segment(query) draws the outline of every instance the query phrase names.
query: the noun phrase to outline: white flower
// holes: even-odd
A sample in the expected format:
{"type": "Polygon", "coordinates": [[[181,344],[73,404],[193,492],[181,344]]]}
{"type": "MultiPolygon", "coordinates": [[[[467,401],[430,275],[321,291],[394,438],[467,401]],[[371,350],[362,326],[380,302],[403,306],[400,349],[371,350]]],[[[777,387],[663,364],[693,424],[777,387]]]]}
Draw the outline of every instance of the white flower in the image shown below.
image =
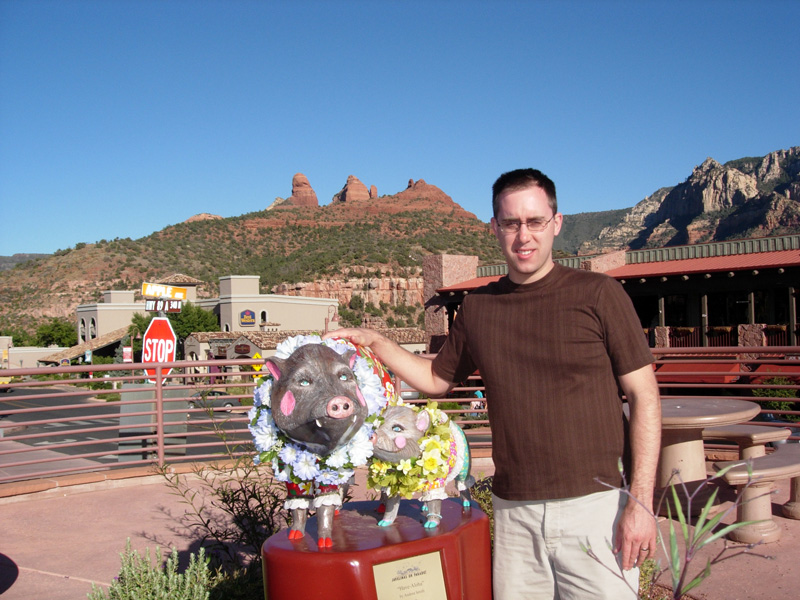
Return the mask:
{"type": "Polygon", "coordinates": [[[371,427],[362,427],[348,444],[347,447],[352,465],[357,466],[364,465],[373,453],[373,446],[370,440],[371,427]]]}
{"type": "Polygon", "coordinates": [[[248,426],[253,437],[255,446],[258,452],[263,452],[268,451],[280,442],[279,431],[276,427],[270,411],[263,408],[255,424],[248,426]]]}
{"type": "Polygon", "coordinates": [[[318,482],[323,485],[339,485],[341,477],[339,470],[333,470],[327,469],[322,471],[321,471],[317,479],[318,482]]]}
{"type": "Polygon", "coordinates": [[[306,451],[300,451],[295,462],[292,465],[294,475],[301,479],[308,481],[314,480],[320,473],[317,463],[317,455],[306,451]]]}
{"type": "Polygon", "coordinates": [[[353,367],[353,371],[357,381],[360,390],[365,399],[369,414],[377,414],[385,407],[388,401],[386,397],[386,391],[383,386],[380,378],[373,370],[365,358],[358,356],[353,367]]]}
{"type": "Polygon", "coordinates": [[[285,445],[278,455],[283,462],[288,465],[293,465],[297,459],[299,452],[298,447],[291,443],[285,445]]]}
{"type": "Polygon", "coordinates": [[[288,467],[284,467],[284,469],[280,469],[280,463],[276,457],[272,462],[272,469],[274,477],[279,481],[284,482],[290,481],[290,473],[288,467]]]}
{"type": "Polygon", "coordinates": [[[288,338],[276,346],[276,356],[280,358],[287,358],[296,350],[300,347],[312,343],[320,344],[322,340],[319,335],[312,335],[308,336],[295,336],[288,338]]]}
{"type": "Polygon", "coordinates": [[[348,452],[346,446],[338,448],[326,458],[326,464],[330,467],[337,469],[343,467],[349,460],[348,452]]]}
{"type": "Polygon", "coordinates": [[[355,350],[355,346],[351,343],[343,339],[326,339],[322,343],[335,351],[340,355],[344,355],[346,352],[350,351],[355,350]]]}
{"type": "Polygon", "coordinates": [[[273,382],[271,378],[266,378],[260,386],[255,389],[254,394],[254,407],[264,406],[269,407],[271,406],[271,390],[273,382]]]}

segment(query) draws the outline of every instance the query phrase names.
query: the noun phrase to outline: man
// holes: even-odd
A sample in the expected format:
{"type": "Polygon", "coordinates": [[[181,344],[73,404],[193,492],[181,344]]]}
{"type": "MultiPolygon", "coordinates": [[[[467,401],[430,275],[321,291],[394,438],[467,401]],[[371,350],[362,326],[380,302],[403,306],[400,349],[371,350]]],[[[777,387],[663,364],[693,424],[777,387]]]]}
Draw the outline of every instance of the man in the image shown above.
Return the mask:
{"type": "Polygon", "coordinates": [[[493,185],[493,216],[491,224],[508,265],[507,276],[466,296],[441,352],[431,361],[406,351],[376,332],[364,329],[338,330],[330,333],[370,347],[403,381],[436,398],[479,368],[486,387],[496,469],[493,484],[494,536],[494,600],[541,598],[633,598],[638,585],[638,564],[655,553],[656,523],[652,516],[652,499],[660,441],[660,402],[649,349],[630,301],[619,283],[605,275],[572,269],[553,263],[551,246],[562,225],[553,182],[538,170],[522,169],[503,174],[493,185]],[[631,498],[614,488],[623,485],[618,468],[620,458],[625,459],[631,498]],[[625,431],[620,389],[630,403],[630,431],[625,431]],[[582,549],[588,545],[600,562],[582,549]]]}

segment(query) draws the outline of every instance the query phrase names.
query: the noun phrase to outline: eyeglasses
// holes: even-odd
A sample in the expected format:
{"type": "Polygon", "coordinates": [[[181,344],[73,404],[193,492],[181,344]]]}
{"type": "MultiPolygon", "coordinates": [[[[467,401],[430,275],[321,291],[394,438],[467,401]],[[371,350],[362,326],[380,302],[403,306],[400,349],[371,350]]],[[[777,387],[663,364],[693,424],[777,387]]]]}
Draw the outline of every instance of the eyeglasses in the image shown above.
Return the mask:
{"type": "Polygon", "coordinates": [[[519,232],[523,224],[525,225],[529,232],[539,232],[544,230],[555,217],[555,215],[549,219],[536,218],[525,221],[515,220],[502,220],[498,221],[498,226],[503,233],[510,234],[515,234],[519,232]]]}

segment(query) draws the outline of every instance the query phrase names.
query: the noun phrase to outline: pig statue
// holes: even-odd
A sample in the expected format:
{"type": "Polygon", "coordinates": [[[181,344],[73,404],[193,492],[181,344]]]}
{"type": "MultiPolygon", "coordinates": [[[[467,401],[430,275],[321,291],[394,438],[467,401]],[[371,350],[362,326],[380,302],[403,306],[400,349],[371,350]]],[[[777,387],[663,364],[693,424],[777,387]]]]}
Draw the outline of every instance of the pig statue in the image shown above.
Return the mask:
{"type": "Polygon", "coordinates": [[[470,452],[463,430],[438,409],[434,401],[418,410],[403,404],[387,406],[383,414],[383,421],[373,436],[373,456],[368,482],[370,486],[381,490],[381,507],[385,512],[378,526],[387,527],[393,523],[397,515],[401,496],[410,497],[415,493],[420,493],[419,499],[424,503],[423,510],[426,514],[425,528],[435,528],[440,524],[442,500],[448,497],[444,486],[453,480],[462,500],[463,512],[471,507],[470,489],[476,481],[470,474],[470,452]]]}
{"type": "Polygon", "coordinates": [[[331,533],[334,514],[342,502],[341,490],[352,478],[355,467],[366,464],[372,453],[371,437],[374,427],[365,419],[378,413],[391,396],[382,386],[380,377],[373,373],[374,361],[367,363],[365,350],[344,341],[321,340],[318,336],[297,336],[278,346],[275,356],[267,359],[265,363],[267,374],[256,388],[253,408],[250,413],[250,428],[258,453],[256,463],[270,461],[275,478],[286,483],[287,489],[286,507],[293,516],[289,539],[303,539],[309,509],[316,509],[318,524],[318,547],[332,547],[331,533]]]}

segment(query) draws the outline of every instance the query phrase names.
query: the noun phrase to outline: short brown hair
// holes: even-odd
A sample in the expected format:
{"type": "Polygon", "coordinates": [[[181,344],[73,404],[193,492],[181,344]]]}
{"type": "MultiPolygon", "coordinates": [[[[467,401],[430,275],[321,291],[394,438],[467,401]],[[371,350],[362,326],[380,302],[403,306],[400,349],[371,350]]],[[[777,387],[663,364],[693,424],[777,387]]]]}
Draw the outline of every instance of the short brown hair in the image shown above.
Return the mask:
{"type": "Polygon", "coordinates": [[[531,187],[540,187],[545,192],[554,215],[558,212],[555,183],[540,171],[532,168],[526,169],[519,169],[503,173],[495,182],[492,188],[493,194],[492,201],[493,215],[496,219],[499,207],[498,198],[500,194],[507,190],[514,191],[531,187]]]}

